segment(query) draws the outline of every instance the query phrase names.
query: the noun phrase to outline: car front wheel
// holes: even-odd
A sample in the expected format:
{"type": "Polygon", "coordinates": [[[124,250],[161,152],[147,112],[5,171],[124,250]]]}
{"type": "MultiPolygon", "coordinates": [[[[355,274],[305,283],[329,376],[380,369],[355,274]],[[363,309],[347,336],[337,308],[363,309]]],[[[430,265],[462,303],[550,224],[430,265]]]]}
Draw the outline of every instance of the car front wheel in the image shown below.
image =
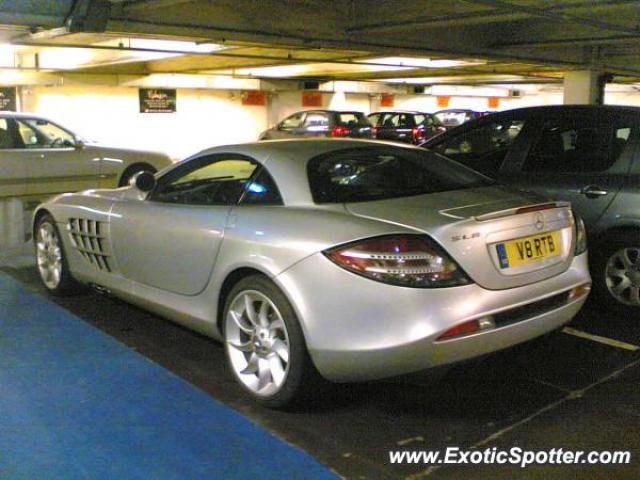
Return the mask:
{"type": "Polygon", "coordinates": [[[70,273],[61,238],[58,229],[52,216],[46,213],[39,219],[35,229],[35,248],[37,267],[41,281],[50,293],[60,296],[67,295],[74,293],[80,289],[80,285],[74,280],[70,273]]]}
{"type": "Polygon", "coordinates": [[[301,397],[308,386],[309,372],[313,367],[307,353],[303,334],[294,311],[283,293],[268,278],[258,275],[243,278],[230,292],[224,311],[223,328],[225,347],[228,364],[236,380],[260,403],[271,408],[281,408],[292,404],[301,397]]]}

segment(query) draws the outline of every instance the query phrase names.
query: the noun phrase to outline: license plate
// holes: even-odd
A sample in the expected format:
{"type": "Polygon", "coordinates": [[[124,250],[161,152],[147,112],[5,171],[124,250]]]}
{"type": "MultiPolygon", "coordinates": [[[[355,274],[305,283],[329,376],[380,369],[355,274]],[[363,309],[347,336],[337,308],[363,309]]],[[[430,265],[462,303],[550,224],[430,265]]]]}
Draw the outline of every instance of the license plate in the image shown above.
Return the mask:
{"type": "Polygon", "coordinates": [[[561,236],[559,231],[553,231],[542,234],[525,237],[497,244],[496,246],[500,267],[505,268],[514,267],[543,259],[560,255],[562,244],[561,236]]]}

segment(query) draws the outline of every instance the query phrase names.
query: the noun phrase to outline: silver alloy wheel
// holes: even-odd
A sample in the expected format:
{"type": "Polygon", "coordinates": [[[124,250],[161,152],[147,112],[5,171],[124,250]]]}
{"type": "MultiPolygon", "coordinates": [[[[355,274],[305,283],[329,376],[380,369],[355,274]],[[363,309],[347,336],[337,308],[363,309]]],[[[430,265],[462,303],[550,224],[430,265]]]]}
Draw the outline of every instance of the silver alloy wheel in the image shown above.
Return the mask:
{"type": "Polygon", "coordinates": [[[39,273],[42,280],[46,287],[53,290],[60,284],[62,273],[62,252],[59,238],[54,226],[50,223],[44,221],[38,228],[36,239],[36,257],[39,273]]]}
{"type": "Polygon", "coordinates": [[[607,262],[605,271],[607,288],[613,297],[620,302],[627,305],[636,306],[640,306],[640,248],[636,247],[626,247],[617,251],[611,256],[607,262]]]}
{"type": "Polygon", "coordinates": [[[254,394],[262,396],[272,396],[280,390],[285,382],[289,371],[290,346],[288,333],[282,316],[273,302],[264,294],[255,290],[246,290],[239,293],[230,304],[225,321],[225,340],[230,363],[237,378],[254,394]]]}

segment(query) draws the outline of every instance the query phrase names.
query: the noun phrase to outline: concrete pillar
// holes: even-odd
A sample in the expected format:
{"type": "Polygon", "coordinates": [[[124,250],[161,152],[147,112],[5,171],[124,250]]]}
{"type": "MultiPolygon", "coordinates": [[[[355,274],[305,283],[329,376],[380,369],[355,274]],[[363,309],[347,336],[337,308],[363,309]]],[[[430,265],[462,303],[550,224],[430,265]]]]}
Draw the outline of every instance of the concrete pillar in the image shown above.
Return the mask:
{"type": "Polygon", "coordinates": [[[18,248],[22,247],[25,241],[25,224],[23,207],[23,203],[19,199],[13,198],[0,199],[0,256],[11,254],[18,248]]]}
{"type": "Polygon", "coordinates": [[[607,80],[607,76],[596,70],[579,70],[566,72],[564,78],[564,104],[602,104],[604,100],[604,88],[607,80]]]}

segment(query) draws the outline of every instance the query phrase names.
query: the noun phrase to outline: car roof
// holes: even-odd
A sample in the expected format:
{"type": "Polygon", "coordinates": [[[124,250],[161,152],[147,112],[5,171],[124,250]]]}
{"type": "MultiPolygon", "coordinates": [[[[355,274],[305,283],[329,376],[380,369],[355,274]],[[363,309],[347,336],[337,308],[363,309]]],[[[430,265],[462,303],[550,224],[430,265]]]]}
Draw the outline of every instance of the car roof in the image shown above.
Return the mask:
{"type": "Polygon", "coordinates": [[[49,121],[49,119],[37,114],[25,112],[2,111],[0,111],[0,118],[33,118],[38,119],[45,120],[49,121]]]}
{"type": "Polygon", "coordinates": [[[525,107],[501,111],[502,112],[494,112],[488,115],[507,114],[539,114],[561,112],[582,112],[586,111],[615,112],[625,112],[640,113],[640,107],[617,105],[587,105],[567,104],[565,105],[553,105],[541,106],[525,107]]]}
{"type": "Polygon", "coordinates": [[[373,112],[368,115],[369,116],[376,114],[410,114],[429,115],[433,115],[433,114],[426,112],[419,111],[405,110],[385,110],[383,111],[379,111],[373,112]]]}
{"type": "Polygon", "coordinates": [[[338,113],[336,114],[345,113],[352,113],[363,114],[363,112],[362,111],[350,110],[338,110],[318,109],[308,109],[310,110],[305,110],[299,111],[291,115],[294,115],[300,113],[322,112],[323,113],[338,113]]]}
{"type": "Polygon", "coordinates": [[[411,149],[423,152],[425,151],[418,147],[390,142],[344,138],[312,138],[308,139],[287,139],[262,141],[249,143],[215,147],[204,150],[186,160],[208,155],[221,154],[235,154],[247,156],[253,158],[265,166],[274,179],[287,206],[308,206],[315,205],[312,198],[307,177],[307,164],[310,159],[330,152],[344,149],[370,146],[381,146],[402,149],[411,149]]]}

